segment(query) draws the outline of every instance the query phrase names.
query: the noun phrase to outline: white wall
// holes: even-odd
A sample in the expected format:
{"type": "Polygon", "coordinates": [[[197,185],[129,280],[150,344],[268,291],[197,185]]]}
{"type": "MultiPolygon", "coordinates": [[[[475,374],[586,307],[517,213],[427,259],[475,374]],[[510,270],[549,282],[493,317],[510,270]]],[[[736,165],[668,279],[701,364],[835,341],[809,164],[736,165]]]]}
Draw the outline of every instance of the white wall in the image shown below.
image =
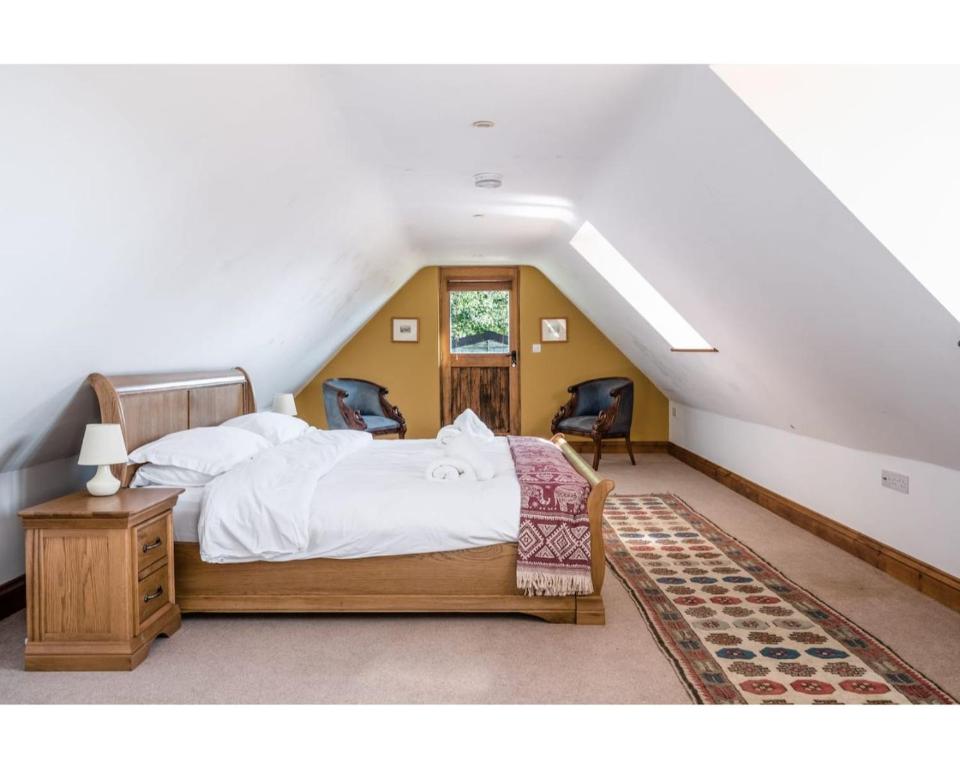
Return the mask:
{"type": "Polygon", "coordinates": [[[670,437],[673,442],[813,510],[956,576],[960,574],[960,472],[943,467],[903,458],[852,449],[759,424],[734,419],[671,402],[670,437]],[[908,496],[880,486],[881,470],[890,470],[910,475],[910,492],[908,496]]]}
{"type": "Polygon", "coordinates": [[[13,471],[0,473],[0,584],[24,573],[24,535],[16,514],[18,510],[77,489],[94,474],[91,468],[77,466],[75,456],[48,462],[13,471]]]}

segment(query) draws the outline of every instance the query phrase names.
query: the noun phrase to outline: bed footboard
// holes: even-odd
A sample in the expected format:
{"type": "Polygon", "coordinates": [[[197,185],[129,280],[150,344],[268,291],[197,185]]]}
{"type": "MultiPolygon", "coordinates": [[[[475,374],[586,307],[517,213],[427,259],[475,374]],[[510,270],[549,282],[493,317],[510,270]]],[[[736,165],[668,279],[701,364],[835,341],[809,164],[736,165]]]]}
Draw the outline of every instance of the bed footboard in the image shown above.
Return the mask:
{"type": "Polygon", "coordinates": [[[579,624],[605,624],[604,606],[601,594],[606,569],[604,544],[602,527],[603,523],[603,512],[607,496],[613,491],[615,485],[612,480],[601,477],[566,440],[562,434],[555,434],[551,441],[559,447],[568,461],[591,486],[591,491],[588,497],[587,508],[590,523],[591,545],[591,576],[595,592],[588,596],[577,596],[577,622],[579,624]]]}

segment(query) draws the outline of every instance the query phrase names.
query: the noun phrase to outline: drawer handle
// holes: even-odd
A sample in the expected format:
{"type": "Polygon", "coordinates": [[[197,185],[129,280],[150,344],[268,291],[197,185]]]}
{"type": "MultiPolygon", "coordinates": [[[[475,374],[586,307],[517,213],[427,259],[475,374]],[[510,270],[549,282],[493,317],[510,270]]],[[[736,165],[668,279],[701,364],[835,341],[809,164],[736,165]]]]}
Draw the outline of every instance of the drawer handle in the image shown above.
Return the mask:
{"type": "Polygon", "coordinates": [[[143,553],[146,553],[161,546],[162,544],[162,540],[159,536],[153,543],[143,545],[142,549],[143,553]]]}
{"type": "Polygon", "coordinates": [[[164,591],[162,586],[159,586],[155,591],[151,593],[144,596],[143,602],[146,603],[158,598],[162,595],[164,591]]]}

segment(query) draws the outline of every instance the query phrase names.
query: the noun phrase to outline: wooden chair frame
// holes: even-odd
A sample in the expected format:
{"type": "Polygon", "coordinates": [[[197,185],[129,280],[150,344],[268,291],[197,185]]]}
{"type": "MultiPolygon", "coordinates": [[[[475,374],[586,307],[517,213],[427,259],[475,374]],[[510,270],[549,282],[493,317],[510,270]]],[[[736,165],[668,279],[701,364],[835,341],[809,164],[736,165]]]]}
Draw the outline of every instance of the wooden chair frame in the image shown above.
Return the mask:
{"type": "MultiPolygon", "coordinates": [[[[631,463],[636,464],[629,430],[624,433],[617,432],[613,433],[609,432],[611,426],[615,421],[619,412],[623,393],[633,383],[625,383],[610,391],[610,395],[613,399],[611,405],[599,412],[589,433],[575,431],[571,434],[581,434],[590,436],[594,442],[593,465],[593,470],[598,470],[602,452],[602,443],[603,439],[624,438],[631,463]]],[[[565,419],[576,414],[579,387],[585,384],[606,380],[606,377],[584,381],[568,387],[567,391],[572,395],[567,403],[562,405],[551,421],[551,433],[559,433],[559,424],[565,419]]]]}
{"type": "Polygon", "coordinates": [[[386,427],[374,430],[368,430],[366,422],[359,410],[351,409],[345,402],[350,393],[335,386],[329,380],[324,384],[329,384],[337,393],[337,405],[342,417],[349,428],[361,431],[370,431],[373,435],[398,433],[398,439],[404,439],[407,429],[406,422],[399,408],[388,401],[386,395],[390,392],[387,388],[369,380],[353,378],[337,377],[337,379],[364,383],[377,388],[379,401],[384,416],[391,418],[398,422],[398,428],[386,427]]]}

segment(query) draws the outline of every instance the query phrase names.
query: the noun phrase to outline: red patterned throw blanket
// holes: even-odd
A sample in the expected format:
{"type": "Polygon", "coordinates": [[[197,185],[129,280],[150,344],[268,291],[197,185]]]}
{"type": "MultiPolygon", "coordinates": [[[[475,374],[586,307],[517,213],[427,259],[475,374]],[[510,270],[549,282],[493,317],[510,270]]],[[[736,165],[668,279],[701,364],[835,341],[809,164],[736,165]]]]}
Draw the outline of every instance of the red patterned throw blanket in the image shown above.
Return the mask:
{"type": "Polygon", "coordinates": [[[520,486],[520,521],[518,541],[517,587],[528,595],[559,596],[592,593],[590,528],[587,507],[590,485],[576,471],[554,445],[537,438],[509,436],[508,440],[520,486]]]}

